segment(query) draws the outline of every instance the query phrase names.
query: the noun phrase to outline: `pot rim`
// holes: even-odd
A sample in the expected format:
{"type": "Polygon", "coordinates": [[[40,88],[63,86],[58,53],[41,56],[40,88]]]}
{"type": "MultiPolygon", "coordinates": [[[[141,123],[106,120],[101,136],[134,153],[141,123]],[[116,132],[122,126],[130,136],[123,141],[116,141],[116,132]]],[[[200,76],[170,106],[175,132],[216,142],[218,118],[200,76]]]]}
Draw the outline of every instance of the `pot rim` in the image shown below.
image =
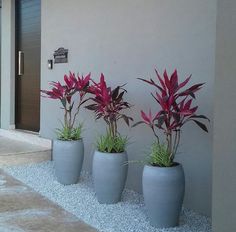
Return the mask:
{"type": "Polygon", "coordinates": [[[146,166],[147,167],[157,169],[155,168],[164,169],[170,169],[180,167],[182,167],[182,164],[177,162],[174,162],[176,165],[170,167],[166,167],[154,166],[149,164],[145,164],[144,167],[146,166]]]}
{"type": "Polygon", "coordinates": [[[95,152],[96,152],[106,155],[122,155],[127,153],[126,150],[122,152],[116,153],[102,152],[100,152],[100,151],[96,149],[95,152]]]}
{"type": "Polygon", "coordinates": [[[83,141],[83,138],[76,140],[63,140],[59,139],[55,138],[57,139],[53,139],[53,141],[66,142],[72,142],[70,143],[76,142],[83,141]]]}

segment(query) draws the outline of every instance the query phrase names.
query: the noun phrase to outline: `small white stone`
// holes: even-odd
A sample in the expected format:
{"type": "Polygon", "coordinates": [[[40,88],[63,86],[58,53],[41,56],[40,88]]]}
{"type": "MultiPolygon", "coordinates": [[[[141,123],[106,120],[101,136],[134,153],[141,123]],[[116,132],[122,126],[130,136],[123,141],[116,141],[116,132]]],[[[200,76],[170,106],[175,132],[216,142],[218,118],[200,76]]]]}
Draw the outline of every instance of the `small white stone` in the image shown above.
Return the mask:
{"type": "Polygon", "coordinates": [[[44,163],[4,168],[7,172],[24,183],[25,183],[44,196],[63,207],[63,208],[76,216],[80,219],[101,231],[106,232],[211,232],[211,224],[209,219],[203,216],[197,214],[190,210],[184,209],[181,218],[181,226],[175,228],[163,229],[156,229],[150,225],[147,217],[142,195],[130,190],[125,190],[123,196],[123,201],[117,204],[111,205],[103,205],[98,203],[93,189],[92,178],[88,173],[83,172],[79,183],[75,185],[65,186],[60,184],[56,181],[55,174],[52,162],[44,162],[44,163]]]}

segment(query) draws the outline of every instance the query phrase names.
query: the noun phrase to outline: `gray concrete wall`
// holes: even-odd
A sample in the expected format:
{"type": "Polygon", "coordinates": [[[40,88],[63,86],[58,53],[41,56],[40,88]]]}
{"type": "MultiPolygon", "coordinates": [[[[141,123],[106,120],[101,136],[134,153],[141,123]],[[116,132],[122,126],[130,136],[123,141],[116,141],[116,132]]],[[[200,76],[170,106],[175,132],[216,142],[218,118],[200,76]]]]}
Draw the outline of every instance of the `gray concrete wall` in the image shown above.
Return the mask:
{"type": "Polygon", "coordinates": [[[236,148],[235,144],[236,138],[236,125],[235,121],[236,117],[236,93],[235,89],[236,83],[236,14],[236,0],[219,1],[218,2],[217,25],[216,60],[215,100],[214,123],[214,145],[213,168],[213,212],[212,210],[213,228],[213,232],[231,232],[236,231],[236,203],[235,199],[236,191],[236,170],[235,166],[236,162],[236,148]]]}
{"type": "MultiPolygon", "coordinates": [[[[42,0],[42,32],[41,73],[41,89],[48,89],[48,81],[62,80],[64,74],[70,70],[86,73],[91,72],[94,79],[98,80],[100,72],[104,72],[109,84],[113,85],[127,83],[128,94],[127,98],[134,106],[130,113],[136,121],[140,119],[139,114],[141,109],[148,110],[150,106],[154,111],[156,107],[149,93],[151,89],[136,79],[138,77],[155,77],[154,70],[156,66],[162,73],[165,67],[170,72],[178,68],[181,81],[189,74],[193,74],[192,83],[205,82],[206,84],[198,96],[199,112],[208,116],[212,119],[213,101],[214,64],[216,12],[216,0],[201,1],[195,0],[162,0],[127,0],[113,1],[107,0],[93,1],[72,0],[68,1],[58,0],[42,0]],[[47,60],[51,58],[55,49],[62,46],[69,49],[69,64],[56,64],[53,70],[47,70],[47,60]]],[[[186,176],[186,187],[185,206],[206,214],[210,214],[211,204],[211,178],[212,132],[211,125],[209,134],[204,133],[194,125],[186,125],[184,131],[177,159],[184,165],[186,176]]],[[[129,160],[143,160],[154,138],[151,132],[146,128],[141,126],[131,130],[121,124],[120,133],[130,136],[130,143],[128,150],[129,160]]],[[[85,128],[84,134],[85,148],[85,169],[90,170],[96,136],[105,131],[105,124],[101,121],[95,123],[93,113],[82,110],[79,120],[84,122],[85,128]]],[[[44,137],[51,138],[55,137],[54,130],[60,126],[59,120],[62,119],[62,113],[59,108],[59,103],[46,99],[41,99],[41,127],[40,134],[44,137]]],[[[140,191],[141,185],[142,165],[136,164],[131,164],[129,170],[128,187],[140,191]]]]}
{"type": "Polygon", "coordinates": [[[2,0],[2,8],[1,25],[2,23],[1,32],[2,36],[1,45],[1,101],[1,128],[10,129],[14,128],[15,120],[15,7],[14,0],[2,0]]]}

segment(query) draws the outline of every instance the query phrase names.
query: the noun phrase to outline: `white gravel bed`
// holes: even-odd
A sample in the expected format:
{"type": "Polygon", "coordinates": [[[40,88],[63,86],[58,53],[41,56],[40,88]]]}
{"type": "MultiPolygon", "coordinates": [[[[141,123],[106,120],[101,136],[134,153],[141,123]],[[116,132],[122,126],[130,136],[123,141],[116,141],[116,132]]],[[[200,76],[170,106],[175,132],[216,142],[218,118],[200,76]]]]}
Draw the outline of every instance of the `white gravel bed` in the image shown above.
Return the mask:
{"type": "Polygon", "coordinates": [[[150,225],[144,207],[142,195],[129,190],[124,191],[122,202],[112,205],[105,205],[99,204],[96,198],[92,183],[91,176],[83,172],[80,182],[76,185],[64,186],[57,182],[54,174],[53,163],[49,161],[43,163],[4,168],[5,171],[16,178],[29,186],[52,201],[56,203],[88,224],[103,232],[211,232],[210,220],[206,217],[197,214],[189,210],[184,209],[182,213],[179,227],[168,229],[156,229],[150,225]]]}

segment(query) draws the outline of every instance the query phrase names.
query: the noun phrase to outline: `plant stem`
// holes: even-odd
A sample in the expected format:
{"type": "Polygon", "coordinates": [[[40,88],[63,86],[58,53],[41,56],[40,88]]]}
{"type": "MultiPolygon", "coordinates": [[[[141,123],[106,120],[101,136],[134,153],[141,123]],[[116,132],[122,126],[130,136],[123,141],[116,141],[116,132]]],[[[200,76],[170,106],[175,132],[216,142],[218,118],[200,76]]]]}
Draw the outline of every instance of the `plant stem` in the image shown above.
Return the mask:
{"type": "Polygon", "coordinates": [[[72,124],[71,125],[73,129],[75,122],[75,121],[80,109],[80,104],[77,108],[77,110],[74,115],[73,117],[72,124]]]}
{"type": "Polygon", "coordinates": [[[175,130],[174,139],[173,150],[173,154],[172,154],[174,157],[176,148],[177,144],[177,140],[178,132],[179,131],[175,130]]]}
{"type": "Polygon", "coordinates": [[[114,139],[115,135],[115,126],[114,121],[111,121],[111,124],[112,128],[111,126],[112,132],[112,136],[114,139]]]}
{"type": "Polygon", "coordinates": [[[118,132],[117,129],[117,120],[114,121],[115,127],[115,134],[116,136],[118,132]]]}
{"type": "Polygon", "coordinates": [[[75,113],[73,117],[72,123],[71,126],[73,129],[75,122],[76,118],[79,113],[81,105],[82,105],[83,97],[80,97],[80,99],[79,104],[75,113]]]}
{"type": "Polygon", "coordinates": [[[112,124],[110,120],[108,123],[108,128],[109,134],[113,135],[112,134],[112,124]]]}
{"type": "Polygon", "coordinates": [[[67,121],[68,114],[67,107],[65,104],[64,110],[65,114],[64,112],[64,123],[65,127],[69,126],[67,125],[68,119],[67,121]]]}
{"type": "Polygon", "coordinates": [[[180,128],[177,132],[177,142],[175,147],[174,154],[176,154],[180,141],[180,134],[181,136],[180,132],[181,134],[180,128]]]}
{"type": "Polygon", "coordinates": [[[69,108],[69,112],[68,110],[69,114],[69,124],[68,122],[69,126],[70,131],[72,128],[72,124],[71,126],[72,122],[72,110],[70,106],[69,108]]]}
{"type": "Polygon", "coordinates": [[[172,131],[170,131],[172,130],[168,131],[168,135],[167,135],[169,138],[168,150],[169,154],[169,158],[171,161],[173,152],[172,149],[173,149],[172,146],[172,131]]]}
{"type": "Polygon", "coordinates": [[[154,127],[152,126],[151,128],[156,138],[157,138],[158,144],[160,144],[160,140],[159,137],[155,131],[154,127]]]}
{"type": "Polygon", "coordinates": [[[112,122],[113,128],[112,126],[113,132],[113,137],[115,137],[115,128],[114,121],[112,122]]]}

